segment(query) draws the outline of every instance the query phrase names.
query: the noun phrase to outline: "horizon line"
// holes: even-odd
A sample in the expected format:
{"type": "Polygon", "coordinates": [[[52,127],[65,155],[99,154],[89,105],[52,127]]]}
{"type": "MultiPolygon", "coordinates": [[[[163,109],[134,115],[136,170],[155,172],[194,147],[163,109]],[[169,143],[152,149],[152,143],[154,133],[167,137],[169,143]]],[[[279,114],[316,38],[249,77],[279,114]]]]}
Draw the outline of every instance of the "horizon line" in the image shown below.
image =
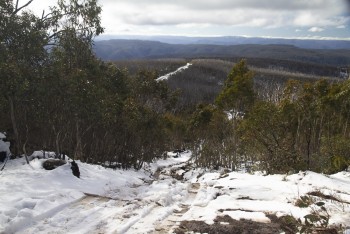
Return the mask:
{"type": "Polygon", "coordinates": [[[230,37],[253,38],[272,39],[293,40],[309,40],[330,41],[345,41],[350,42],[350,37],[344,37],[346,38],[338,37],[323,37],[319,36],[305,37],[286,37],[264,36],[260,36],[238,35],[192,35],[170,34],[167,35],[163,34],[158,34],[146,35],[138,34],[140,35],[134,34],[103,34],[98,36],[95,38],[104,37],[115,37],[115,39],[118,39],[118,37],[176,37],[197,38],[219,38],[230,37]]]}

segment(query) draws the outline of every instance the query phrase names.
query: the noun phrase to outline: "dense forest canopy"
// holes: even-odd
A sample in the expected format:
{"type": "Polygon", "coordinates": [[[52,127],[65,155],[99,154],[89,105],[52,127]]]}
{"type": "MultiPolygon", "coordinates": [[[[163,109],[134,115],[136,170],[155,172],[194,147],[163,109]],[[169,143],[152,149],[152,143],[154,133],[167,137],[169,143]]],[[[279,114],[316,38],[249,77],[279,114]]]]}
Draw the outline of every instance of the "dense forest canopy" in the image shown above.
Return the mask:
{"type": "MultiPolygon", "coordinates": [[[[67,154],[71,157],[86,162],[114,166],[141,168],[143,164],[163,155],[166,150],[178,148],[187,148],[192,150],[198,166],[213,168],[224,167],[233,168],[248,162],[269,173],[308,169],[330,173],[345,169],[350,163],[350,84],[348,80],[333,82],[322,80],[311,82],[291,80],[283,84],[274,98],[268,95],[261,95],[261,86],[255,84],[256,75],[248,68],[245,60],[238,61],[228,74],[221,72],[221,76],[227,76],[214,100],[181,108],[176,104],[182,90],[170,89],[167,82],[156,80],[163,71],[158,69],[138,69],[130,74],[126,69],[98,60],[92,50],[93,38],[103,32],[100,18],[101,8],[96,0],[61,0],[47,12],[39,16],[26,9],[32,0],[21,6],[11,0],[1,0],[0,5],[0,88],[1,92],[0,107],[0,131],[6,132],[11,143],[13,156],[28,155],[36,149],[55,151],[56,155],[67,154]]],[[[177,65],[185,61],[177,60],[177,65]]],[[[203,68],[207,72],[213,69],[203,68]]]]}

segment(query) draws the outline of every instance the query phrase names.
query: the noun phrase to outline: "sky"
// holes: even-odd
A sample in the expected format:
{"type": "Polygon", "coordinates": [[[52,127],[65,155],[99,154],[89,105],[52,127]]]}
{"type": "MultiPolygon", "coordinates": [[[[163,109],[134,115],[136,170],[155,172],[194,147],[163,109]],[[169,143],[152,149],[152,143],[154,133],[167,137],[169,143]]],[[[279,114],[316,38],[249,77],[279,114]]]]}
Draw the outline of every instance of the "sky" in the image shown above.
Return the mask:
{"type": "MultiPolygon", "coordinates": [[[[103,10],[101,17],[106,34],[111,35],[166,35],[189,36],[237,36],[260,37],[287,38],[350,39],[350,0],[98,0],[103,10]]],[[[31,7],[34,12],[40,12],[50,4],[55,4],[55,0],[34,0],[31,7]]]]}

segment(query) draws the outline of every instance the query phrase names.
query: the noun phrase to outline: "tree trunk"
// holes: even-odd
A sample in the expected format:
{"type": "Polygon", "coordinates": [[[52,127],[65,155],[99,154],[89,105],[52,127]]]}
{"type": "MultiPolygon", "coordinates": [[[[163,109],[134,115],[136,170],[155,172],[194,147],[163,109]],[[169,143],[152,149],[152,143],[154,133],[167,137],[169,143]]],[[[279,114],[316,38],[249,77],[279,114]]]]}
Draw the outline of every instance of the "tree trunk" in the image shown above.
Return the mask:
{"type": "Polygon", "coordinates": [[[61,132],[60,130],[56,135],[55,145],[56,147],[56,158],[62,159],[61,158],[61,150],[59,144],[60,140],[60,136],[61,132]]]}
{"type": "Polygon", "coordinates": [[[20,148],[20,141],[19,134],[17,126],[17,122],[15,117],[15,113],[14,104],[12,97],[8,97],[8,99],[10,106],[10,114],[12,125],[13,130],[15,139],[15,148],[16,152],[13,154],[18,155],[19,155],[21,151],[20,148]]]}
{"type": "Polygon", "coordinates": [[[80,131],[79,120],[77,120],[76,123],[76,145],[74,155],[74,160],[80,160],[82,156],[82,148],[81,135],[80,131]]]}
{"type": "Polygon", "coordinates": [[[28,125],[26,122],[26,134],[25,141],[22,146],[23,152],[24,155],[26,160],[27,164],[29,164],[29,161],[26,150],[26,145],[28,141],[28,125]]]}

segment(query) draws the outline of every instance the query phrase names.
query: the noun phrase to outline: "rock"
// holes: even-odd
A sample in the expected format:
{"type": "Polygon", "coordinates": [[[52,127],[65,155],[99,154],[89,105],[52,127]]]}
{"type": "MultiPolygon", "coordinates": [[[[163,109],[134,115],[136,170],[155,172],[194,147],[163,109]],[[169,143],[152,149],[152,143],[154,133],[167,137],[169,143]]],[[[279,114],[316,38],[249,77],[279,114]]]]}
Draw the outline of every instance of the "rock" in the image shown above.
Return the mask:
{"type": "Polygon", "coordinates": [[[71,163],[71,167],[73,175],[77,177],[78,178],[80,178],[80,173],[79,168],[77,163],[73,160],[71,163]]]}
{"type": "Polygon", "coordinates": [[[7,156],[7,152],[3,151],[1,151],[0,154],[0,162],[4,162],[7,156]]]}
{"type": "Polygon", "coordinates": [[[65,164],[66,164],[66,161],[57,159],[49,159],[45,161],[44,160],[43,167],[44,169],[48,170],[52,170],[56,168],[65,164]]]}

